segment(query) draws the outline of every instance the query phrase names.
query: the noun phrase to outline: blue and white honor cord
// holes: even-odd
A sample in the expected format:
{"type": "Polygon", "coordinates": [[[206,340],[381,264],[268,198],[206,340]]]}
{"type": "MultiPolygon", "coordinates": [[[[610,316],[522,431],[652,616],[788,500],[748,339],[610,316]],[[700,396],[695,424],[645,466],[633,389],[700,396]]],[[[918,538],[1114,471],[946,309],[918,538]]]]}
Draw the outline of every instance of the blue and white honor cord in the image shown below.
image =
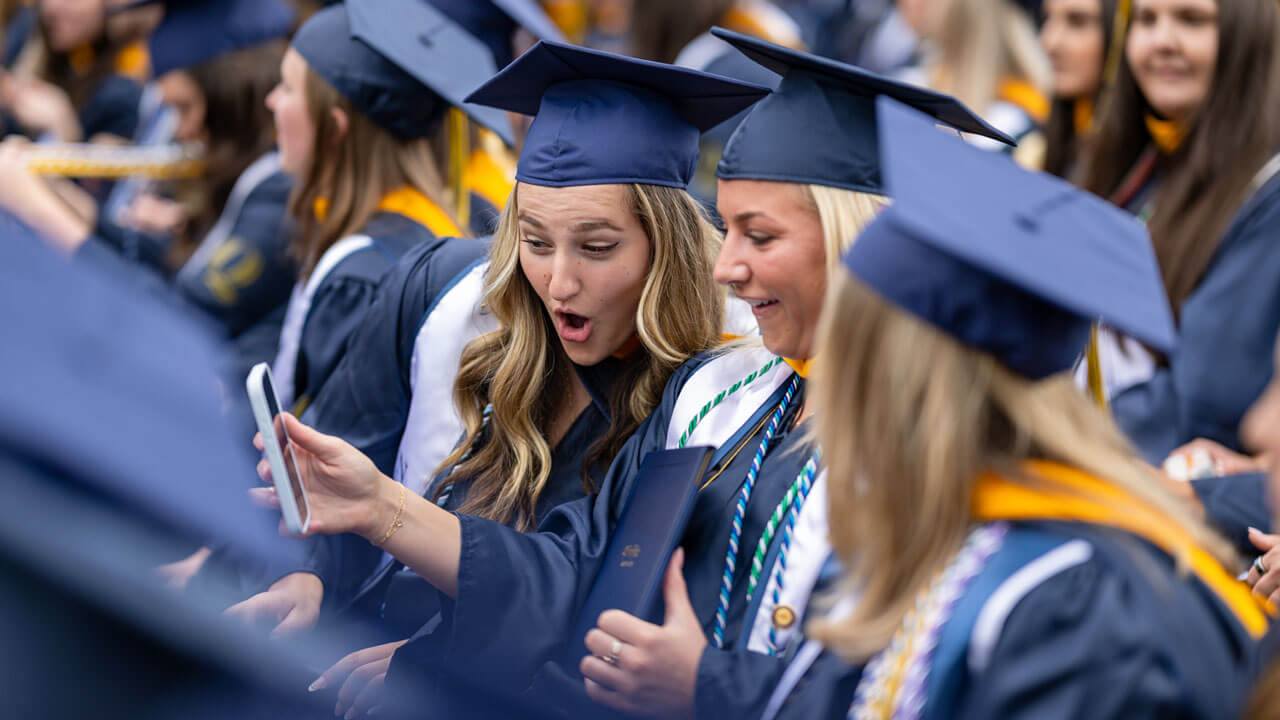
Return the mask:
{"type": "Polygon", "coordinates": [[[739,544],[745,514],[763,461],[799,386],[799,376],[793,374],[780,403],[771,416],[738,497],[729,538],[729,545],[726,555],[722,583],[713,631],[713,641],[716,649],[724,649],[724,635],[739,550],[739,544]]]}
{"type": "MultiPolygon", "coordinates": [[[[820,452],[815,452],[809,459],[796,479],[794,486],[796,490],[795,499],[790,505],[774,570],[774,584],[770,597],[772,607],[778,607],[783,589],[788,556],[795,524],[805,501],[812,488],[814,478],[821,460],[820,452]]],[[[777,624],[771,623],[768,630],[767,653],[772,656],[777,655],[777,624]]]]}

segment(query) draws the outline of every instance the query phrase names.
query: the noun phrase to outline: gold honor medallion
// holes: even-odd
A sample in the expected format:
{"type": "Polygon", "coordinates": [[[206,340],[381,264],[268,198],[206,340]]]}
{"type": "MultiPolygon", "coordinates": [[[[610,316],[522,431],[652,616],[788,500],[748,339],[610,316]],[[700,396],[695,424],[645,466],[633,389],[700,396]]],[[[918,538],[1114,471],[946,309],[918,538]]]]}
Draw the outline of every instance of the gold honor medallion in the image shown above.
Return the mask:
{"type": "Polygon", "coordinates": [[[788,629],[795,624],[797,617],[795,610],[787,605],[778,605],[772,612],[772,623],[776,628],[784,630],[788,629]]]}

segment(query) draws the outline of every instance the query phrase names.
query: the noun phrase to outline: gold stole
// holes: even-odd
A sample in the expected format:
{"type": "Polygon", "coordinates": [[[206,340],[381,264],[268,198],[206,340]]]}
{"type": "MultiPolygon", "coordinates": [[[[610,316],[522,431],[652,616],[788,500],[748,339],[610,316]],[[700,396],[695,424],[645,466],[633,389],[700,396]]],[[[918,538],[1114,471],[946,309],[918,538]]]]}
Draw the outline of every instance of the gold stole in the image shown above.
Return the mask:
{"type": "Polygon", "coordinates": [[[1084,472],[1055,463],[1029,460],[1024,466],[1028,474],[1044,481],[1035,485],[1012,481],[989,472],[978,479],[972,501],[972,516],[977,522],[1054,520],[1080,522],[1115,528],[1147,540],[1186,565],[1228,607],[1255,640],[1266,633],[1269,617],[1276,611],[1270,604],[1253,596],[1249,587],[1228,572],[1184,530],[1162,513],[1114,486],[1084,472]]]}

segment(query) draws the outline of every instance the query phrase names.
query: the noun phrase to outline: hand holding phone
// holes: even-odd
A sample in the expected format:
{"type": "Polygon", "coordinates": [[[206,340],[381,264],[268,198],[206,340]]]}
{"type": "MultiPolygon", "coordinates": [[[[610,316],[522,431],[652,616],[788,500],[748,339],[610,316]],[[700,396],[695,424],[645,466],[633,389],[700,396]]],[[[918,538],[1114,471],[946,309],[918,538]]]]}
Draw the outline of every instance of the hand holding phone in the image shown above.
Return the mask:
{"type": "Polygon", "coordinates": [[[260,363],[252,368],[246,380],[246,385],[256,424],[263,440],[264,454],[269,464],[286,527],[294,534],[301,535],[306,533],[310,520],[310,510],[305,490],[298,471],[296,458],[283,421],[269,367],[266,363],[260,363]]]}

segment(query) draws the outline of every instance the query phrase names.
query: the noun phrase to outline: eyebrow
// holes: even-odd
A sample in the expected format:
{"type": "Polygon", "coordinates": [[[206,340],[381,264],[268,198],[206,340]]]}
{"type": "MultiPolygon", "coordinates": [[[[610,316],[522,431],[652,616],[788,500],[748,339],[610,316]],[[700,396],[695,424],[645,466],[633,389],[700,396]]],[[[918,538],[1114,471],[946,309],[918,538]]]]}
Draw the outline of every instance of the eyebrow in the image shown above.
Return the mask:
{"type": "Polygon", "coordinates": [[[606,219],[594,219],[577,223],[570,227],[571,232],[580,234],[602,229],[611,230],[622,232],[620,228],[612,222],[606,219]]]}
{"type": "Polygon", "coordinates": [[[745,223],[757,217],[765,217],[764,213],[757,211],[746,211],[733,216],[734,223],[745,223]]]}
{"type": "MultiPolygon", "coordinates": [[[[569,228],[570,232],[577,234],[583,234],[602,229],[612,230],[621,232],[621,228],[608,219],[592,219],[579,222],[573,225],[569,228]]],[[[533,226],[540,229],[545,229],[545,226],[537,219],[525,213],[518,214],[519,221],[533,226]]]]}

